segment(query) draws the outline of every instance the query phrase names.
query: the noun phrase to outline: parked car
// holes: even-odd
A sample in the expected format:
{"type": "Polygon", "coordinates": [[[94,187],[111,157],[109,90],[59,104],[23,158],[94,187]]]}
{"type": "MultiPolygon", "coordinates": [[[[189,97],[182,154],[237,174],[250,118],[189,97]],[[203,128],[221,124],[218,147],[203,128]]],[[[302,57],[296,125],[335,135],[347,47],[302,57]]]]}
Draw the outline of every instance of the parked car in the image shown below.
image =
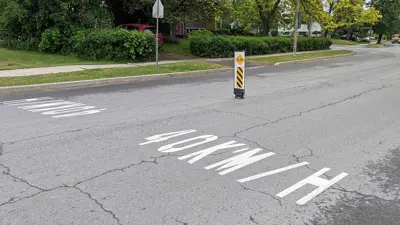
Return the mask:
{"type": "MultiPolygon", "coordinates": [[[[154,37],[156,37],[156,27],[150,25],[142,24],[122,24],[117,27],[120,28],[135,31],[143,32],[153,36],[154,37]]],[[[158,34],[159,49],[160,48],[163,46],[163,35],[160,31],[158,34]]]]}
{"type": "Polygon", "coordinates": [[[400,42],[400,38],[398,33],[396,33],[392,35],[392,39],[391,40],[392,44],[396,43],[399,44],[400,42]]]}

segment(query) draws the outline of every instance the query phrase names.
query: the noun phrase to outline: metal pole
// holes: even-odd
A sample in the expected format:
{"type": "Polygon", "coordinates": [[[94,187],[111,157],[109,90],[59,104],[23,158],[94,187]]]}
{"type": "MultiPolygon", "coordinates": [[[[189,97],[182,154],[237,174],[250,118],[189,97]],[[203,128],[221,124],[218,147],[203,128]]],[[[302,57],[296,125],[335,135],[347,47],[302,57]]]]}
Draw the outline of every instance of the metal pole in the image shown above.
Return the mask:
{"type": "Polygon", "coordinates": [[[159,54],[158,50],[159,40],[159,6],[160,0],[157,0],[157,16],[156,21],[157,19],[156,30],[156,69],[158,72],[159,65],[158,67],[159,54]]]}
{"type": "Polygon", "coordinates": [[[299,18],[298,19],[299,15],[299,0],[296,0],[296,7],[295,20],[294,35],[293,52],[293,58],[296,58],[297,44],[297,35],[299,20],[298,22],[299,18]]]}

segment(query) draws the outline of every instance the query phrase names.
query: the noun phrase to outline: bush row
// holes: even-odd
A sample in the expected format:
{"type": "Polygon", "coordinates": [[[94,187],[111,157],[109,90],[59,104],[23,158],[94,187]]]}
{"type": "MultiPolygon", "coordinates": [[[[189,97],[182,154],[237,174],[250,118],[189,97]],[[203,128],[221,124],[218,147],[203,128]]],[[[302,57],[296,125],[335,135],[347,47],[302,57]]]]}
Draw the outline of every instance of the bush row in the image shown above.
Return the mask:
{"type": "MultiPolygon", "coordinates": [[[[292,38],[286,37],[253,37],[231,36],[225,36],[211,35],[206,31],[202,32],[191,33],[190,38],[190,49],[192,54],[202,57],[217,58],[233,57],[234,51],[245,51],[247,55],[259,55],[279,53],[284,53],[292,51],[292,46],[293,42],[292,38]]],[[[323,38],[318,38],[298,37],[297,51],[303,51],[324,50],[329,49],[332,43],[329,39],[323,38]]]]}
{"type": "Polygon", "coordinates": [[[142,32],[138,32],[121,29],[80,30],[71,30],[67,31],[56,28],[51,29],[47,29],[42,35],[41,40],[17,40],[2,38],[0,45],[11,49],[32,50],[39,50],[43,52],[74,55],[84,58],[95,60],[122,61],[143,61],[152,59],[154,57],[155,47],[155,40],[152,36],[142,32]]]}

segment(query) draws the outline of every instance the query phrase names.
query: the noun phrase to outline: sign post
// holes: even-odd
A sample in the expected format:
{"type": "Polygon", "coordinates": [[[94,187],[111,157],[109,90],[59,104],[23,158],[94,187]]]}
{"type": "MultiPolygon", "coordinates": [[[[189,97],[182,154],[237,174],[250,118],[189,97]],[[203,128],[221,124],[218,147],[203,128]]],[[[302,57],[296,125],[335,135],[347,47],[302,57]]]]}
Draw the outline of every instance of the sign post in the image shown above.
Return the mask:
{"type": "Polygon", "coordinates": [[[153,10],[152,15],[153,13],[153,18],[156,18],[157,22],[156,23],[156,35],[155,33],[156,39],[156,70],[158,71],[159,52],[158,49],[159,51],[158,45],[159,47],[159,18],[163,18],[164,16],[164,7],[161,2],[161,0],[156,0],[155,4],[153,6],[153,10]]]}
{"type": "Polygon", "coordinates": [[[245,90],[245,52],[235,52],[234,65],[234,90],[235,98],[244,98],[245,90]]]}

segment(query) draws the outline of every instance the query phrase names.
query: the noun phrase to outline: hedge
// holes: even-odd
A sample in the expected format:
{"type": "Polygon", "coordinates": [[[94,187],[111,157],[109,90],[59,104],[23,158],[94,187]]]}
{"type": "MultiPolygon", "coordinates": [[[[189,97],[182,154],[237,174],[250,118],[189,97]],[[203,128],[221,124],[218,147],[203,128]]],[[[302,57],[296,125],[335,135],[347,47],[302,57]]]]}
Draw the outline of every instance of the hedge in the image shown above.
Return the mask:
{"type": "Polygon", "coordinates": [[[125,29],[106,29],[104,30],[86,31],[78,32],[78,34],[74,36],[74,52],[81,57],[96,60],[101,60],[126,61],[128,60],[143,61],[151,59],[156,55],[154,54],[155,48],[155,38],[145,33],[141,32],[124,30],[125,29]]]}
{"type": "MultiPolygon", "coordinates": [[[[245,51],[247,55],[259,55],[279,53],[284,53],[292,51],[292,46],[293,42],[292,38],[284,37],[252,37],[230,36],[209,35],[207,32],[200,32],[190,35],[190,49],[192,54],[197,56],[211,58],[218,58],[233,57],[235,51],[245,51]]],[[[329,49],[332,43],[329,39],[324,38],[298,37],[298,51],[324,50],[329,49]]]]}

